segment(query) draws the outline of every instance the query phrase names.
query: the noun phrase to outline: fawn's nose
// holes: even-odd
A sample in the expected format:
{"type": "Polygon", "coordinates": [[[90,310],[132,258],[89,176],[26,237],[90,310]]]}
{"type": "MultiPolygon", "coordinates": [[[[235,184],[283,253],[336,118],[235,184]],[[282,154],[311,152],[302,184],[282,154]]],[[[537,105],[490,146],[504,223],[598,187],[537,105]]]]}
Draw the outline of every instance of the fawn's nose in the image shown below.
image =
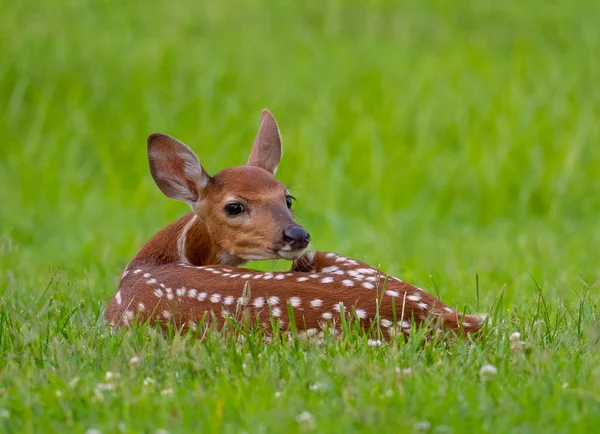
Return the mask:
{"type": "Polygon", "coordinates": [[[302,226],[297,225],[285,228],[283,235],[284,240],[291,248],[295,249],[299,249],[307,247],[310,242],[310,235],[302,226]]]}

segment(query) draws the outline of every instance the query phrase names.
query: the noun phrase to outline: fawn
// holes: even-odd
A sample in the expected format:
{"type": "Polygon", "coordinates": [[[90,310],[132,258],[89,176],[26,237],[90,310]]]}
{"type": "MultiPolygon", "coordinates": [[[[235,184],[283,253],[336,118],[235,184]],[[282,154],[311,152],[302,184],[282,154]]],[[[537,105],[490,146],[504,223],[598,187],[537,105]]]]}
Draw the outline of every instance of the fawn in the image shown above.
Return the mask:
{"type": "Polygon", "coordinates": [[[342,312],[355,318],[363,328],[379,327],[388,337],[411,332],[411,321],[417,326],[428,320],[437,327],[464,335],[478,331],[484,319],[476,315],[463,315],[423,290],[384,273],[362,262],[333,253],[305,252],[311,240],[309,233],[294,220],[291,210],[294,198],[283,184],[274,177],[282,155],[281,138],[276,120],[268,110],[263,110],[260,125],[246,165],[224,169],[212,177],[208,175],[191,149],[170,136],[155,133],[148,137],[148,155],[151,174],[160,190],[168,197],[188,203],[192,211],[160,231],[143,247],[123,272],[118,289],[105,310],[105,315],[112,326],[129,326],[132,321],[149,321],[151,325],[170,323],[182,331],[196,330],[207,314],[221,327],[229,316],[241,311],[256,324],[270,329],[272,317],[283,331],[289,326],[288,309],[293,309],[296,328],[307,336],[318,335],[325,326],[339,331],[342,312]],[[249,260],[283,259],[293,260],[290,271],[262,272],[238,267],[249,260]]]}

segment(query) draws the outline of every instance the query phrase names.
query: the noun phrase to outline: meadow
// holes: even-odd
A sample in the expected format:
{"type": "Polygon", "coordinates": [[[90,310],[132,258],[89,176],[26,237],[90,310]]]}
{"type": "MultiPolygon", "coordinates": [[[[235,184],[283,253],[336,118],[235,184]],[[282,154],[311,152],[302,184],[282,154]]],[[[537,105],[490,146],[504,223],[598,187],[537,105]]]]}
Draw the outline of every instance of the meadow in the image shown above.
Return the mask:
{"type": "MultiPolygon", "coordinates": [[[[329,1],[112,2],[14,0],[3,4],[0,18],[0,432],[138,433],[217,432],[231,433],[298,432],[511,432],[593,432],[600,427],[600,330],[598,326],[600,217],[600,3],[582,0],[547,2],[533,0],[329,1]],[[200,342],[143,328],[113,332],[103,320],[102,310],[115,291],[121,271],[145,241],[188,209],[162,195],[149,175],[145,139],[152,132],[170,133],[192,147],[209,173],[245,162],[264,106],[277,117],[284,140],[284,156],[277,175],[294,193],[298,220],[310,230],[314,250],[335,251],[367,262],[435,294],[451,306],[492,315],[482,337],[470,343],[447,338],[423,343],[423,332],[406,341],[372,346],[365,335],[352,333],[319,346],[297,341],[264,344],[257,334],[243,342],[213,333],[200,342]]],[[[260,269],[284,269],[289,262],[249,264],[260,269]]]]}

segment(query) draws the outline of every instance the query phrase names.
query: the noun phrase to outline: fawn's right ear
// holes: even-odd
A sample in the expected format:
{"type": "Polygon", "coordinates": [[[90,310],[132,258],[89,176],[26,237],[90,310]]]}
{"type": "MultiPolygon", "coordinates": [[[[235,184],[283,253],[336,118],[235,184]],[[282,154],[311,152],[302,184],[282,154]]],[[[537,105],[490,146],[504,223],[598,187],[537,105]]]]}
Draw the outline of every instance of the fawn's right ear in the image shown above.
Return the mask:
{"type": "Polygon", "coordinates": [[[153,133],[148,138],[148,155],[151,174],[160,190],[169,198],[186,202],[192,205],[200,199],[203,190],[207,185],[210,179],[209,175],[203,169],[197,157],[189,147],[168,135],[153,133]]]}

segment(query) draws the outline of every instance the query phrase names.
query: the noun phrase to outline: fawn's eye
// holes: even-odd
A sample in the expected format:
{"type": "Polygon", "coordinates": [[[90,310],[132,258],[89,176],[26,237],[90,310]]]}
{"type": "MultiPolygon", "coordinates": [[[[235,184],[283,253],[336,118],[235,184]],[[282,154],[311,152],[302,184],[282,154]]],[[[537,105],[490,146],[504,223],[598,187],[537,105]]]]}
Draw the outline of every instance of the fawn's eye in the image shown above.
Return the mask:
{"type": "Polygon", "coordinates": [[[293,200],[295,200],[294,196],[288,195],[286,197],[286,202],[288,209],[291,209],[292,207],[293,200]]]}
{"type": "Polygon", "coordinates": [[[230,203],[226,205],[225,206],[225,212],[230,216],[236,216],[240,214],[244,211],[244,208],[242,204],[238,203],[230,203]]]}

